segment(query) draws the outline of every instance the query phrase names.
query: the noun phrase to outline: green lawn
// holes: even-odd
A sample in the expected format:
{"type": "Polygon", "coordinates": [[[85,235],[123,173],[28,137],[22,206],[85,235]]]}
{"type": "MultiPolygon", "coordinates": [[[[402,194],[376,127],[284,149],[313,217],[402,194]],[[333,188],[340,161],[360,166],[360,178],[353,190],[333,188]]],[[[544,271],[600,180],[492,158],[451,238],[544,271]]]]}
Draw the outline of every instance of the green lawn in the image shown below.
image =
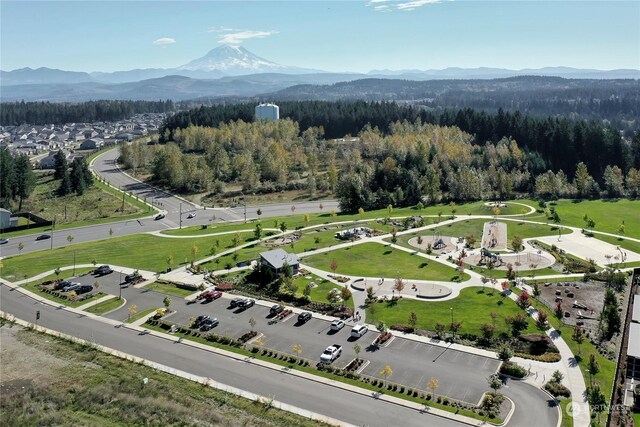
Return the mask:
{"type": "Polygon", "coordinates": [[[636,427],[640,427],[640,412],[636,412],[632,413],[633,420],[636,427]]]}
{"type": "MultiPolygon", "coordinates": [[[[323,212],[308,214],[309,221],[305,222],[305,215],[295,213],[291,215],[253,220],[249,220],[246,224],[239,222],[227,224],[215,224],[215,228],[210,228],[203,230],[200,226],[188,227],[179,230],[170,230],[165,232],[166,234],[183,235],[196,235],[209,234],[213,232],[241,229],[254,229],[256,223],[260,222],[265,228],[278,228],[284,220],[288,230],[293,230],[297,227],[301,227],[347,221],[361,221],[389,217],[402,217],[420,215],[435,216],[442,214],[441,220],[447,219],[451,214],[451,207],[447,204],[430,205],[419,211],[416,207],[393,208],[390,214],[387,209],[364,212],[363,216],[359,214],[335,212],[335,216],[325,208],[323,212]]],[[[485,205],[484,201],[455,205],[456,215],[493,215],[491,209],[485,205]]],[[[510,205],[501,209],[500,215],[506,215],[521,214],[524,207],[519,205],[510,205]]],[[[248,217],[256,217],[256,207],[247,207],[248,217]]],[[[526,201],[522,203],[532,204],[526,201]]],[[[382,228],[379,224],[376,228],[382,228]]]]}
{"type": "MultiPolygon", "coordinates": [[[[640,200],[623,200],[607,201],[603,200],[583,201],[562,200],[558,201],[555,207],[561,219],[561,224],[565,224],[582,228],[586,226],[583,218],[585,214],[595,221],[595,230],[616,234],[618,234],[618,226],[624,222],[625,228],[625,235],[631,237],[640,238],[640,223],[637,219],[640,208],[640,200]]],[[[550,202],[549,206],[554,206],[550,202]]]]}
{"type": "Polygon", "coordinates": [[[170,295],[176,296],[182,298],[192,294],[197,291],[193,291],[185,289],[179,288],[170,284],[159,282],[154,282],[143,287],[147,289],[170,295]]]}
{"type": "Polygon", "coordinates": [[[562,418],[561,419],[561,423],[560,427],[573,427],[573,417],[567,413],[566,408],[569,403],[572,402],[572,398],[562,398],[564,399],[560,399],[561,411],[562,418]]]}
{"type": "Polygon", "coordinates": [[[408,279],[449,281],[459,279],[463,281],[468,280],[469,276],[465,273],[460,277],[454,268],[399,250],[394,250],[387,246],[375,243],[366,243],[302,258],[301,263],[330,272],[333,260],[337,263],[336,274],[343,274],[357,276],[380,277],[400,277],[408,279]]]}
{"type": "MultiPolygon", "coordinates": [[[[87,189],[83,195],[79,196],[74,194],[62,197],[54,196],[60,180],[54,180],[52,174],[45,174],[40,176],[33,194],[26,200],[22,211],[29,211],[48,220],[55,220],[55,230],[112,222],[136,218],[153,214],[148,206],[135,198],[125,195],[124,211],[120,210],[122,206],[122,192],[109,187],[96,179],[93,187],[87,189]]],[[[14,232],[4,233],[2,237],[13,237],[51,230],[51,226],[40,226],[14,232]]]]}
{"type": "Polygon", "coordinates": [[[127,320],[127,323],[132,323],[139,319],[140,319],[149,314],[158,310],[160,307],[156,308],[154,308],[148,309],[130,316],[127,320]]]}
{"type": "MultiPolygon", "coordinates": [[[[294,283],[298,286],[297,296],[301,296],[308,283],[315,282],[318,286],[311,289],[310,300],[323,303],[330,303],[327,297],[330,291],[335,288],[340,289],[340,286],[334,284],[327,280],[314,275],[308,274],[312,277],[309,279],[303,276],[299,276],[294,279],[294,283]]],[[[354,308],[353,297],[344,304],[349,307],[354,308]]]]}
{"type": "Polygon", "coordinates": [[[125,299],[119,299],[116,297],[107,300],[90,307],[83,311],[99,315],[103,315],[103,314],[111,311],[116,309],[120,307],[125,303],[125,299]]]}
{"type": "MultiPolygon", "coordinates": [[[[398,324],[408,324],[409,313],[415,312],[417,317],[416,328],[434,330],[436,323],[442,323],[448,326],[451,322],[451,313],[453,312],[454,321],[463,322],[458,333],[481,335],[480,326],[485,323],[491,324],[493,319],[489,316],[493,312],[497,314],[495,322],[496,334],[503,332],[510,334],[510,329],[504,319],[508,316],[512,316],[519,312],[524,313],[507,297],[503,297],[500,292],[488,289],[484,290],[480,287],[463,288],[457,298],[446,301],[424,301],[409,299],[402,299],[395,303],[385,302],[372,304],[366,309],[367,322],[374,324],[383,320],[387,325],[398,324]]],[[[534,321],[528,320],[528,328],[524,333],[536,333],[534,321]]]]}
{"type": "MultiPolygon", "coordinates": [[[[218,252],[232,248],[233,234],[224,235],[213,238],[204,237],[188,239],[167,238],[144,234],[140,234],[78,244],[50,250],[45,250],[7,258],[3,260],[4,266],[1,276],[10,280],[15,278],[30,277],[41,272],[73,264],[74,252],[77,264],[91,263],[95,259],[98,264],[107,263],[156,272],[163,271],[167,268],[166,258],[170,255],[174,257],[173,266],[191,261],[192,257],[191,251],[194,244],[198,249],[196,260],[209,255],[210,248],[218,241],[219,245],[218,252]]],[[[252,234],[242,233],[243,243],[252,238],[252,234]]]]}

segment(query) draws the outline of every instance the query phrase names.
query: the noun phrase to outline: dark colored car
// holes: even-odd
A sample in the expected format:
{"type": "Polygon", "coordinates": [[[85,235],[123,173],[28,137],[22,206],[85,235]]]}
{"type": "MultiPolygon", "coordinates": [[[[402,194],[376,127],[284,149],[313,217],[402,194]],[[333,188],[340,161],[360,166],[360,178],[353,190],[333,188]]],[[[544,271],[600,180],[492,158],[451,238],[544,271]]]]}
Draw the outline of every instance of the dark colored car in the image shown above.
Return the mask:
{"type": "Polygon", "coordinates": [[[142,278],[142,276],[138,273],[133,273],[125,276],[125,281],[126,283],[130,283],[138,280],[142,278]]]}
{"type": "Polygon", "coordinates": [[[56,283],[53,287],[54,290],[61,290],[67,286],[71,285],[73,283],[67,280],[63,280],[61,281],[56,283]]]}
{"type": "Polygon", "coordinates": [[[298,315],[298,322],[302,323],[306,323],[308,321],[312,318],[312,313],[308,312],[303,312],[298,315]]]}
{"type": "Polygon", "coordinates": [[[241,297],[237,297],[230,301],[230,307],[235,308],[233,307],[238,307],[240,303],[245,299],[241,297]]]}
{"type": "Polygon", "coordinates": [[[281,306],[277,304],[275,305],[273,305],[270,309],[270,314],[272,315],[276,315],[284,311],[284,308],[281,306]]]}
{"type": "Polygon", "coordinates": [[[193,328],[197,328],[201,327],[204,323],[206,321],[210,319],[210,316],[206,315],[199,315],[195,320],[193,324],[193,328]]]}
{"type": "Polygon", "coordinates": [[[94,272],[94,274],[99,275],[106,275],[111,273],[114,271],[107,265],[100,265],[94,272]]]}
{"type": "Polygon", "coordinates": [[[212,318],[214,319],[209,318],[203,322],[202,323],[200,327],[201,331],[208,331],[213,328],[217,326],[219,322],[217,318],[212,318]]]}
{"type": "Polygon", "coordinates": [[[243,309],[247,309],[255,305],[255,301],[254,299],[244,298],[239,302],[238,302],[236,306],[239,308],[243,309]]]}
{"type": "Polygon", "coordinates": [[[52,238],[51,237],[51,236],[47,234],[43,234],[39,236],[36,239],[36,241],[44,240],[52,238]]]}
{"type": "Polygon", "coordinates": [[[93,286],[91,285],[85,285],[87,284],[79,286],[76,290],[75,289],[76,294],[82,294],[90,292],[93,290],[93,286]]]}
{"type": "Polygon", "coordinates": [[[165,214],[159,213],[161,214],[156,215],[154,219],[157,220],[161,220],[165,218],[165,214]]]}

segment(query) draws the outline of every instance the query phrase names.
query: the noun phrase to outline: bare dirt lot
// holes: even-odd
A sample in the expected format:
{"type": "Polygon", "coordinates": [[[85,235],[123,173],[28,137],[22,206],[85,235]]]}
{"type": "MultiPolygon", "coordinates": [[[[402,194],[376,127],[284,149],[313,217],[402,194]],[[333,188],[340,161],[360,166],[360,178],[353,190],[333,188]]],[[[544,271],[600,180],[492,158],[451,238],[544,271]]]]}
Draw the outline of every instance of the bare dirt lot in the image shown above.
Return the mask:
{"type": "Polygon", "coordinates": [[[576,325],[576,322],[583,322],[581,326],[588,332],[595,334],[598,323],[597,318],[601,311],[603,306],[605,288],[605,284],[600,282],[590,281],[588,282],[564,282],[545,284],[540,284],[541,295],[540,300],[552,310],[556,307],[556,298],[562,298],[562,308],[565,314],[564,321],[570,325],[576,325]],[[576,303],[585,305],[587,309],[573,305],[576,303]],[[586,318],[578,319],[580,312],[586,318]],[[566,313],[570,313],[567,318],[566,313]]]}

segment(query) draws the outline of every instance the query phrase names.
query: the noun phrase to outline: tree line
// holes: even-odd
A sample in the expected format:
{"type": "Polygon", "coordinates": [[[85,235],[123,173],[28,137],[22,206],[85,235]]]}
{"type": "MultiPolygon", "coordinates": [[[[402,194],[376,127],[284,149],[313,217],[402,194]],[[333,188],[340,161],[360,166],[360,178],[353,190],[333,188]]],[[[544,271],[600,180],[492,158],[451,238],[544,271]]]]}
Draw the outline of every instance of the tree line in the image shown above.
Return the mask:
{"type": "Polygon", "coordinates": [[[5,209],[9,209],[12,202],[18,201],[18,210],[21,210],[24,199],[28,198],[35,188],[36,180],[29,157],[25,154],[14,156],[10,153],[8,149],[4,148],[0,150],[0,206],[5,209]]]}
{"type": "Polygon", "coordinates": [[[5,102],[0,105],[0,125],[6,126],[27,124],[40,125],[53,123],[58,124],[81,122],[110,121],[116,121],[129,118],[136,114],[147,113],[158,113],[174,111],[174,104],[172,100],[161,101],[133,101],[100,100],[80,103],[23,102],[5,102]]]}
{"type": "MultiPolygon", "coordinates": [[[[573,120],[555,117],[537,118],[520,113],[500,110],[494,113],[469,109],[448,109],[440,112],[430,111],[424,108],[387,102],[341,101],[334,102],[316,101],[280,102],[280,116],[297,122],[301,132],[311,127],[323,128],[325,138],[340,138],[346,135],[357,135],[367,126],[379,130],[383,135],[390,134],[392,123],[405,120],[413,124],[417,121],[444,126],[455,126],[472,135],[472,141],[479,146],[496,143],[504,138],[516,140],[520,149],[528,153],[530,162],[529,171],[536,174],[549,170],[556,172],[562,170],[571,176],[575,173],[578,162],[584,162],[600,184],[605,169],[608,165],[617,166],[626,173],[632,168],[640,169],[640,132],[628,141],[624,141],[619,131],[593,121],[573,120]]],[[[245,122],[252,122],[255,104],[219,105],[189,110],[175,114],[164,122],[161,132],[161,143],[172,140],[175,129],[184,129],[192,125],[209,127],[239,119],[245,122]]]]}

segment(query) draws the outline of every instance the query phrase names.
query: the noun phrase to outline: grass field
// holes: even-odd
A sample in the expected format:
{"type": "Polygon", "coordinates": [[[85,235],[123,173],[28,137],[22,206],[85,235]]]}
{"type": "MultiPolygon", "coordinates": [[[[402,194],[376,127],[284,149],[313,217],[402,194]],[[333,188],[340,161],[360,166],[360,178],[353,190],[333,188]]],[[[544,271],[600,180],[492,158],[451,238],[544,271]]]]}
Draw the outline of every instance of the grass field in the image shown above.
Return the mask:
{"type": "Polygon", "coordinates": [[[626,239],[620,239],[615,237],[598,234],[594,232],[593,237],[606,242],[616,246],[620,246],[623,249],[640,254],[640,242],[633,241],[626,239]]]}
{"type": "Polygon", "coordinates": [[[186,289],[179,288],[170,284],[165,283],[161,282],[154,282],[145,286],[144,285],[144,289],[152,290],[158,292],[182,298],[192,294],[197,291],[193,291],[186,289]]]}
{"type": "MultiPolygon", "coordinates": [[[[500,292],[478,287],[464,288],[457,298],[443,302],[402,299],[395,303],[383,302],[370,305],[366,310],[367,322],[374,324],[383,320],[387,325],[398,324],[408,324],[409,313],[415,312],[417,317],[416,328],[434,330],[437,322],[450,326],[452,311],[454,320],[462,323],[459,333],[481,335],[480,325],[485,324],[492,324],[491,312],[496,313],[497,317],[495,321],[496,335],[502,332],[509,334],[510,330],[504,319],[517,313],[524,313],[507,297],[503,297],[500,292]]],[[[537,332],[533,321],[529,319],[528,328],[524,333],[533,333],[537,332]]]]}
{"type": "MultiPolygon", "coordinates": [[[[37,186],[30,198],[25,201],[22,211],[29,211],[47,220],[55,220],[55,230],[119,221],[143,217],[153,213],[146,204],[134,197],[125,195],[124,211],[121,211],[122,205],[122,192],[94,179],[94,186],[86,190],[82,196],[72,195],[61,197],[56,197],[55,192],[61,180],[54,180],[52,174],[47,174],[39,177],[37,186]]],[[[51,231],[51,226],[35,227],[14,232],[3,233],[3,237],[10,238],[40,232],[51,231]]]]}
{"type": "Polygon", "coordinates": [[[125,303],[125,299],[119,299],[115,296],[112,298],[92,306],[83,311],[99,315],[102,315],[106,313],[116,309],[120,307],[125,303]]]}
{"type": "MultiPolygon", "coordinates": [[[[94,259],[98,264],[107,263],[156,272],[165,270],[167,266],[167,257],[171,255],[174,259],[173,266],[186,262],[190,262],[192,258],[191,248],[195,245],[198,249],[196,260],[208,256],[211,247],[218,241],[219,245],[218,252],[232,248],[233,234],[229,234],[212,238],[203,237],[190,239],[165,238],[146,234],[138,234],[92,242],[82,243],[70,246],[35,252],[3,259],[4,267],[2,271],[2,277],[10,280],[18,278],[30,277],[41,272],[73,264],[74,252],[77,264],[91,263],[94,259]]],[[[240,236],[244,239],[253,238],[252,234],[244,233],[240,236]]]]}
{"type": "Polygon", "coordinates": [[[624,222],[625,228],[625,235],[631,237],[640,238],[640,221],[637,220],[640,209],[640,200],[630,200],[623,199],[611,201],[605,200],[582,201],[562,200],[558,201],[555,207],[561,219],[561,224],[571,225],[582,228],[586,226],[583,218],[585,214],[595,221],[595,230],[616,234],[618,234],[618,226],[624,222]]]}
{"type": "Polygon", "coordinates": [[[374,243],[365,243],[359,245],[302,258],[301,263],[327,271],[331,271],[331,263],[335,260],[337,264],[336,273],[357,276],[380,277],[401,277],[407,279],[448,281],[459,280],[464,281],[470,279],[466,273],[459,277],[457,272],[454,268],[399,250],[394,250],[385,245],[374,243]]]}
{"type": "Polygon", "coordinates": [[[306,427],[327,425],[227,393],[175,376],[157,371],[149,367],[124,360],[102,353],[92,347],[72,343],[46,335],[6,325],[2,327],[3,347],[10,348],[15,356],[3,362],[4,372],[18,372],[20,386],[11,387],[12,392],[0,395],[0,418],[6,426],[49,425],[68,426],[197,425],[246,426],[267,427],[275,426],[306,427]],[[148,379],[148,385],[141,387],[143,377],[148,379]]]}
{"type": "MultiPolygon", "coordinates": [[[[242,222],[237,222],[230,224],[216,224],[214,228],[203,230],[199,226],[193,227],[187,227],[180,230],[170,230],[165,232],[166,234],[181,235],[195,235],[208,234],[212,232],[231,230],[239,228],[249,228],[254,229],[257,222],[261,223],[264,228],[275,228],[275,221],[280,224],[284,221],[290,231],[297,227],[301,227],[347,221],[361,221],[389,217],[402,217],[419,215],[436,216],[442,214],[441,220],[447,219],[451,214],[451,207],[447,204],[430,205],[420,210],[415,207],[393,208],[391,213],[386,209],[364,212],[364,215],[336,212],[335,216],[325,208],[323,212],[309,214],[309,221],[305,222],[305,214],[295,214],[284,216],[249,220],[246,225],[242,222]]],[[[473,202],[455,206],[456,214],[473,215],[493,215],[491,209],[482,202],[473,202]]],[[[520,215],[525,207],[518,205],[509,205],[501,210],[501,215],[520,215]]],[[[256,208],[250,207],[248,211],[248,217],[256,218],[256,208]]],[[[376,228],[382,228],[379,224],[376,228]]],[[[428,219],[425,223],[429,223],[428,219]]]]}
{"type": "Polygon", "coordinates": [[[633,420],[636,427],[640,427],[640,412],[636,412],[632,413],[633,420]]]}
{"type": "MultiPolygon", "coordinates": [[[[294,279],[294,283],[298,286],[297,296],[301,296],[305,287],[311,282],[315,282],[318,286],[312,288],[309,298],[313,301],[324,303],[330,303],[327,297],[330,291],[335,288],[341,288],[327,280],[314,275],[306,275],[312,278],[308,279],[302,275],[294,279]]],[[[349,307],[354,308],[353,298],[351,298],[343,304],[349,307]]]]}

